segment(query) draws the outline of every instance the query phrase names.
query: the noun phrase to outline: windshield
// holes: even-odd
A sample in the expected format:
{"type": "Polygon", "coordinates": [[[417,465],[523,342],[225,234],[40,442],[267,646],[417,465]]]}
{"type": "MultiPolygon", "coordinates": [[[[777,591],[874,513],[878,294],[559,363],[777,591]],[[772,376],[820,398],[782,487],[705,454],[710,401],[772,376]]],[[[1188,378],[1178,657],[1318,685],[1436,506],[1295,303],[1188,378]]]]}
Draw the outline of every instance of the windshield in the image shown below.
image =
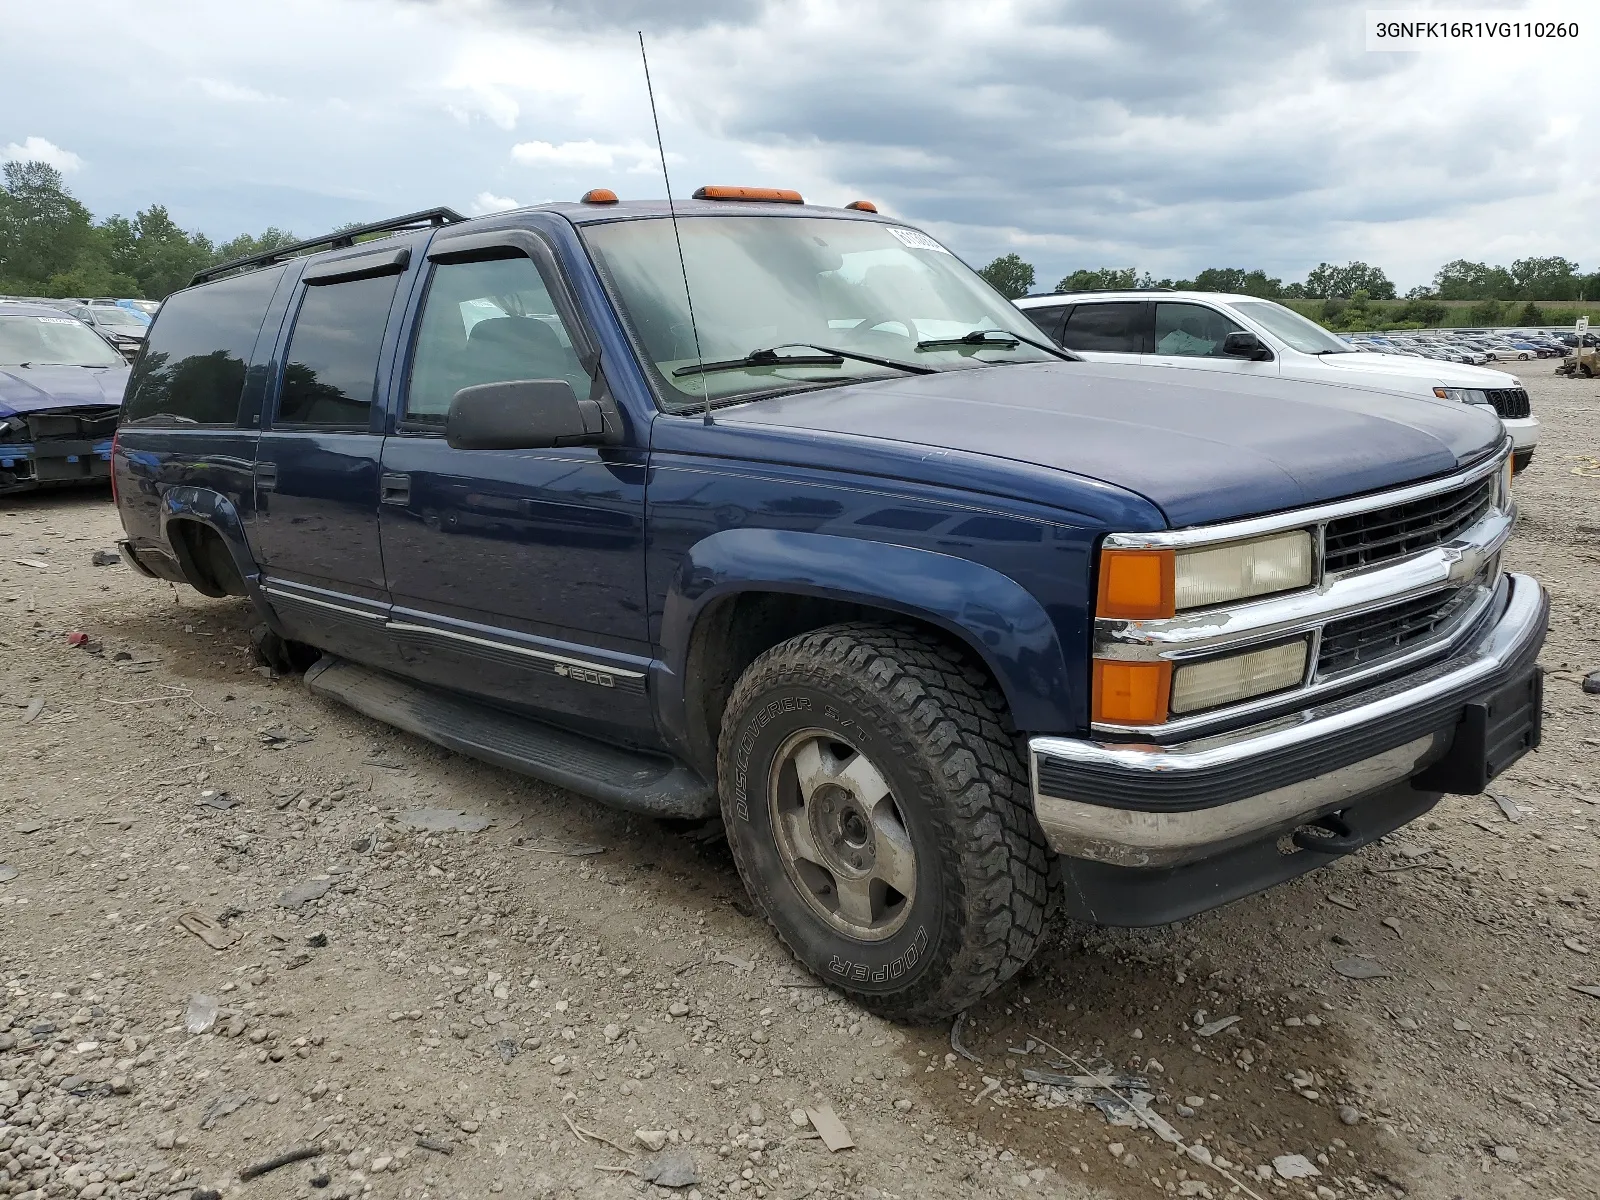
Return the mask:
{"type": "Polygon", "coordinates": [[[67,316],[0,316],[0,366],[34,365],[72,365],[105,367],[126,365],[123,357],[91,330],[75,319],[67,316]]]}
{"type": "Polygon", "coordinates": [[[1234,301],[1233,307],[1265,328],[1292,348],[1303,353],[1311,354],[1351,352],[1350,346],[1322,327],[1284,306],[1268,301],[1234,301]]]}
{"type": "Polygon", "coordinates": [[[764,393],[903,374],[898,368],[847,357],[852,351],[915,368],[943,369],[989,363],[1050,361],[1052,356],[1037,348],[1001,337],[951,345],[944,341],[981,330],[998,330],[1037,339],[1038,330],[1015,308],[933,239],[913,229],[862,220],[801,217],[697,216],[678,221],[700,346],[695,344],[672,225],[662,217],[586,226],[584,234],[644,356],[652,364],[659,395],[670,412],[764,393]],[[779,357],[808,355],[804,364],[787,365],[751,353],[775,348],[779,357]],[[824,347],[844,352],[830,358],[806,347],[824,347]],[[700,362],[718,364],[717,370],[695,370],[700,362]]]}
{"type": "Polygon", "coordinates": [[[119,306],[92,306],[89,311],[96,323],[101,324],[133,327],[143,330],[149,323],[149,319],[143,314],[119,306]]]}

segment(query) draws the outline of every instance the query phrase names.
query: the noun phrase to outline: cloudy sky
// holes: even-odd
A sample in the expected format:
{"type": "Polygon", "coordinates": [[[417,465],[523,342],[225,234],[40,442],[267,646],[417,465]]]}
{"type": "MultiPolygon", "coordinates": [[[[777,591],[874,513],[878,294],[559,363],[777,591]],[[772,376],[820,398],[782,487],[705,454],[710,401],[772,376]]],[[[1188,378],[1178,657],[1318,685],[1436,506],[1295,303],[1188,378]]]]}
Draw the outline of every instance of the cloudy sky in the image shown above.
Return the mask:
{"type": "MultiPolygon", "coordinates": [[[[1377,262],[1405,289],[1456,256],[1499,261],[1554,252],[1600,267],[1599,19],[1576,46],[1525,43],[1398,54],[1368,52],[1360,0],[357,0],[276,0],[271,4],[200,4],[190,0],[0,0],[0,158],[46,157],[98,216],[164,202],[182,224],[222,238],[276,224],[306,236],[342,224],[444,203],[469,212],[575,197],[594,185],[631,197],[663,194],[634,31],[646,32],[676,195],[709,181],[793,186],[826,205],[862,197],[935,233],[974,264],[1013,249],[1038,267],[1041,286],[1080,266],[1117,265],[1182,276],[1209,265],[1262,267],[1289,280],[1325,259],[1377,262]]],[[[1530,0],[1522,14],[1593,15],[1593,0],[1530,0]]]]}

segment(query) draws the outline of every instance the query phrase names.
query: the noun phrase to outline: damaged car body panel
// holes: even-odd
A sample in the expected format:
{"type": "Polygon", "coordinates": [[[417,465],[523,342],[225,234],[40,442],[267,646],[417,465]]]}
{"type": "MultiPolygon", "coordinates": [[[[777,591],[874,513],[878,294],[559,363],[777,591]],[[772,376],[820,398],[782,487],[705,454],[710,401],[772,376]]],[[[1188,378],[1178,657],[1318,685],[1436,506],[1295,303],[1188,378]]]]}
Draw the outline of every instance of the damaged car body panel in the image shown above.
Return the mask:
{"type": "Polygon", "coordinates": [[[0,308],[0,495],[49,486],[107,481],[120,404],[129,369],[119,353],[86,326],[46,306],[8,305],[0,308]]]}

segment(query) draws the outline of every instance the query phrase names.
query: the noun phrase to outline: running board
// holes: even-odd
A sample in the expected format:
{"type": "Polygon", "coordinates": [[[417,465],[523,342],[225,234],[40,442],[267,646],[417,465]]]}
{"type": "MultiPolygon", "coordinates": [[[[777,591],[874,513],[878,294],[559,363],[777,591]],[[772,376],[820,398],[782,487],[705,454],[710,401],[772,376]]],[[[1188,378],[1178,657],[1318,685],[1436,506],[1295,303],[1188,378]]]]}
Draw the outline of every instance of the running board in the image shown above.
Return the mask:
{"type": "Polygon", "coordinates": [[[457,752],[585,795],[608,805],[657,818],[709,818],[718,812],[717,795],[697,774],[667,758],[618,748],[571,732],[502,711],[445,691],[426,687],[371,668],[324,655],[304,676],[309,691],[339,700],[359,712],[457,752]]]}

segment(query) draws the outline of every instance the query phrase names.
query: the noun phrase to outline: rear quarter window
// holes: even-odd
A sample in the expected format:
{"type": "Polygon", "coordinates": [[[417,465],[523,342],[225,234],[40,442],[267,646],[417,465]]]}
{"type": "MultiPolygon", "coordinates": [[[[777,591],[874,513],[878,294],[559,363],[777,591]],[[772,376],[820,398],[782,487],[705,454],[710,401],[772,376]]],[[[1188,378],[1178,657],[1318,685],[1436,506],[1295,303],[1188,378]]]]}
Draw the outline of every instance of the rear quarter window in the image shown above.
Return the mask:
{"type": "Polygon", "coordinates": [[[265,313],[285,270],[279,266],[195,287],[168,297],[148,333],[146,349],[136,364],[127,388],[122,419],[126,423],[236,425],[245,375],[265,313]]]}

